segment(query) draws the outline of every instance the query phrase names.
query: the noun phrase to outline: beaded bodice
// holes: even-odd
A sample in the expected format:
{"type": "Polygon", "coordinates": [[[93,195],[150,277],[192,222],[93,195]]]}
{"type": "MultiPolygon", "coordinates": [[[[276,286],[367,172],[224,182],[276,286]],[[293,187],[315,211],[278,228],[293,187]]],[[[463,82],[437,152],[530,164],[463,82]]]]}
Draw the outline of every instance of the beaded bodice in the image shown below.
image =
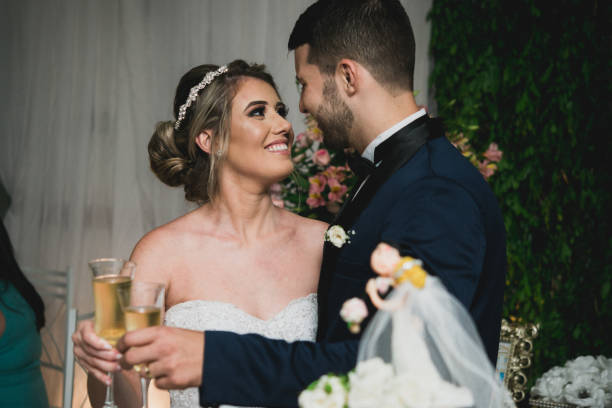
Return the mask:
{"type": "MultiPolygon", "coordinates": [[[[305,340],[314,341],[316,337],[317,323],[317,296],[315,292],[306,296],[291,301],[286,307],[273,317],[267,320],[263,320],[249,314],[230,303],[215,301],[193,300],[177,304],[167,310],[165,318],[165,325],[201,331],[208,330],[216,330],[229,331],[241,334],[253,333],[274,339],[280,339],[288,341],[305,340]]],[[[190,408],[199,406],[198,391],[195,387],[180,391],[170,391],[171,403],[171,408],[190,408]]],[[[221,407],[230,407],[223,404],[221,407]]]]}

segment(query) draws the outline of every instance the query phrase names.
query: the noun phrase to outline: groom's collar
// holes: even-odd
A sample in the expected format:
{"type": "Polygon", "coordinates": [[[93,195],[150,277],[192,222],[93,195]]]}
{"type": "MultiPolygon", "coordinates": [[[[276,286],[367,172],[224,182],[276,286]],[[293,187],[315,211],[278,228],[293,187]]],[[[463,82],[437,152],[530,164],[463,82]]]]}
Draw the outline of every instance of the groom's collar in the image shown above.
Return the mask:
{"type": "Polygon", "coordinates": [[[369,144],[363,152],[361,156],[373,162],[374,162],[375,152],[376,147],[385,141],[399,130],[417,119],[425,115],[426,113],[425,109],[420,109],[420,110],[412,114],[381,133],[369,144]]]}

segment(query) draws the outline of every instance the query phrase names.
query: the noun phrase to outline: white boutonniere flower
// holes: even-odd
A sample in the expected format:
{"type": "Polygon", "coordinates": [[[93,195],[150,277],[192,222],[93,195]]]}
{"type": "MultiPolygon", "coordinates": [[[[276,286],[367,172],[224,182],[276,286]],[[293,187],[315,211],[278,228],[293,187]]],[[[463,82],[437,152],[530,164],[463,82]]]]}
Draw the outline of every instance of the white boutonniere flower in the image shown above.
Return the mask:
{"type": "Polygon", "coordinates": [[[331,243],[336,247],[340,248],[346,243],[350,243],[350,236],[355,234],[354,230],[349,230],[348,233],[339,225],[333,225],[326,231],[324,236],[324,240],[331,243]]]}

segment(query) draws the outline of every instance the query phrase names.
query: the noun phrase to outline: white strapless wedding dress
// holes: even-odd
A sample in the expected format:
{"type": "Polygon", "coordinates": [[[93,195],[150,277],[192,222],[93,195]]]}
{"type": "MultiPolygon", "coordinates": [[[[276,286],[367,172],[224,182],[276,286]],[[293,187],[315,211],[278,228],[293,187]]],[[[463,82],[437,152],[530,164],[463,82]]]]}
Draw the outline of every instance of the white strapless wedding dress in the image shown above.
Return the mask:
{"type": "MultiPolygon", "coordinates": [[[[317,323],[317,294],[313,293],[306,296],[293,300],[281,311],[276,315],[268,320],[262,320],[247,313],[230,303],[216,301],[194,300],[176,304],[166,311],[164,325],[201,331],[208,330],[218,330],[234,332],[240,334],[255,333],[269,338],[285,340],[290,342],[298,340],[314,341],[316,337],[317,323]]],[[[171,408],[188,408],[199,407],[199,396],[197,388],[189,388],[185,390],[170,391],[171,408]]],[[[220,407],[230,407],[225,404],[220,407]]]]}

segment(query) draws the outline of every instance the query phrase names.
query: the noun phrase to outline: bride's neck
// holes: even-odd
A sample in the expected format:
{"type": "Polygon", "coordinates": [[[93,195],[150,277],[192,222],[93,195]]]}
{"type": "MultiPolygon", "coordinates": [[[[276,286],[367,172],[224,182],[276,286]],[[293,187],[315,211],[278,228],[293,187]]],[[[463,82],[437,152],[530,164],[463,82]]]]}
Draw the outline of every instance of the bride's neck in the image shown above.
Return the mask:
{"type": "Polygon", "coordinates": [[[218,227],[235,235],[244,242],[249,242],[274,230],[275,224],[275,210],[266,187],[245,179],[238,181],[221,181],[218,193],[210,206],[218,227]]]}

